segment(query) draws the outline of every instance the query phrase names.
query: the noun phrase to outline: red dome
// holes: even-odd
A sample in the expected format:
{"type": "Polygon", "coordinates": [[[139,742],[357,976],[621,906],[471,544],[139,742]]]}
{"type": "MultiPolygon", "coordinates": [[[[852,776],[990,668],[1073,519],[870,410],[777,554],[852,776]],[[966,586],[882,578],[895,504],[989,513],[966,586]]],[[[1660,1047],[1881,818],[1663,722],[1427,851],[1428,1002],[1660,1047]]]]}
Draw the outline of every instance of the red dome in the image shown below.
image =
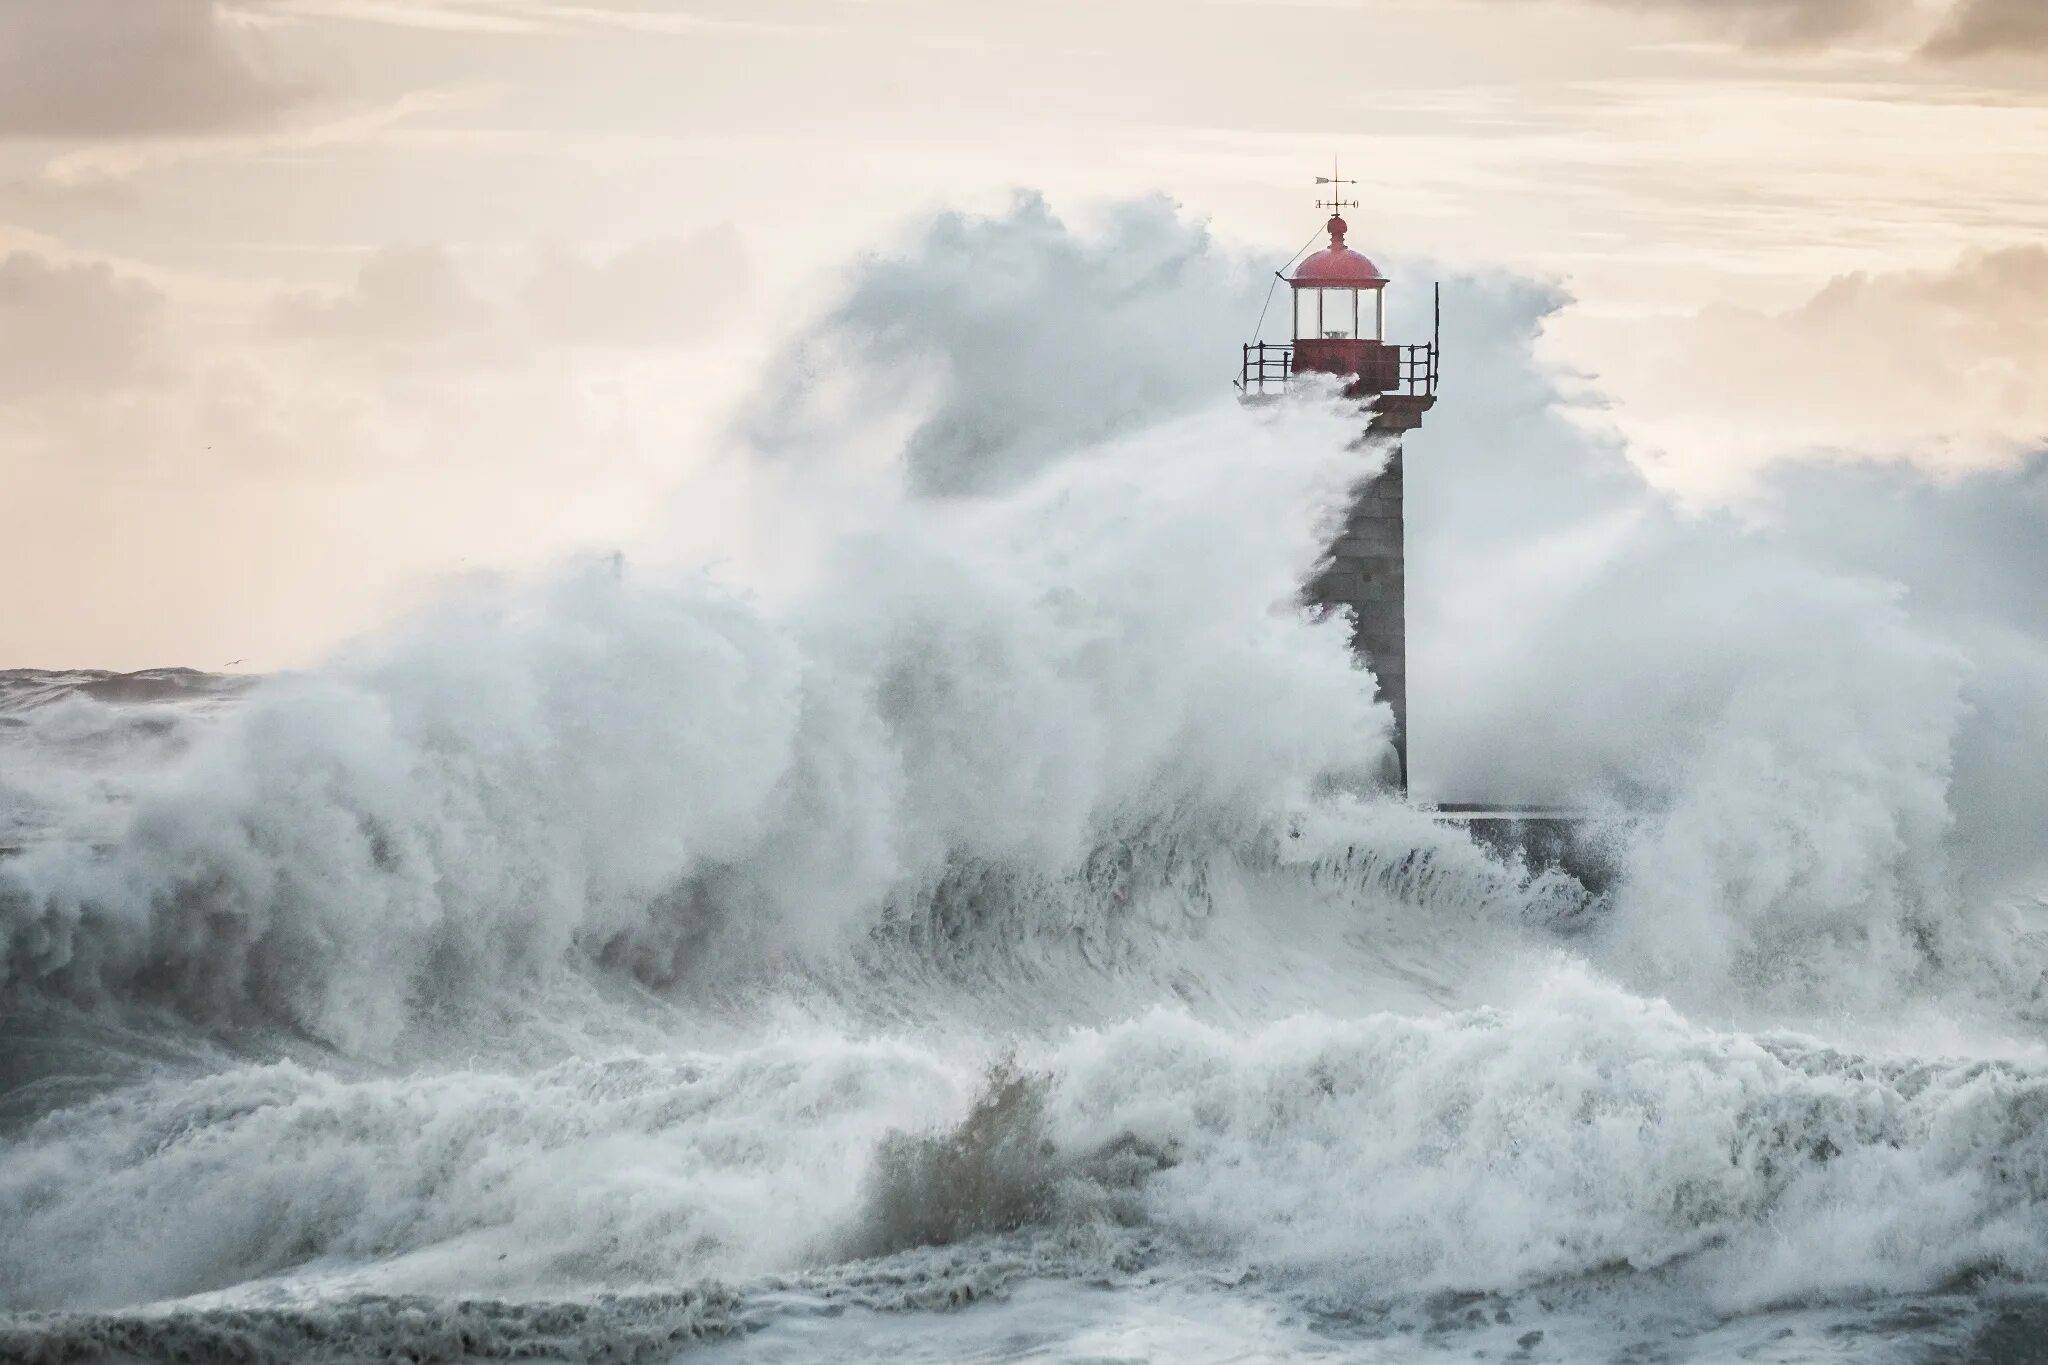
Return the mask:
{"type": "Polygon", "coordinates": [[[1347,227],[1342,217],[1334,216],[1327,223],[1332,245],[1303,259],[1291,279],[1292,284],[1332,287],[1372,288],[1385,285],[1387,281],[1370,259],[1343,244],[1347,227]]]}

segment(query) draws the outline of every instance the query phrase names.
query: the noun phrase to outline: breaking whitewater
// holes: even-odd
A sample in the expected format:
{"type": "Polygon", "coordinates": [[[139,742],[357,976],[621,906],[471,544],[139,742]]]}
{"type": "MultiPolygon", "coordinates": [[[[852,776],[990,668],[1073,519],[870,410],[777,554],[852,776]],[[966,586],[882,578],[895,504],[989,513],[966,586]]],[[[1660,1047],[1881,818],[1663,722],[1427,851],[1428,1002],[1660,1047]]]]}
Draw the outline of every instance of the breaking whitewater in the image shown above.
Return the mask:
{"type": "Polygon", "coordinates": [[[1324,397],[1244,412],[1215,384],[1263,290],[1259,274],[1157,202],[1117,208],[1082,233],[1031,200],[992,220],[947,216],[859,270],[713,455],[732,520],[775,572],[591,562],[529,582],[472,583],[320,668],[248,683],[193,674],[0,676],[0,1360],[935,1361],[2031,1361],[2048,1359],[2048,487],[2038,464],[1935,483],[1900,465],[1786,465],[1739,512],[1681,513],[1559,400],[1531,348],[1559,298],[1512,279],[1461,279],[1445,291],[1451,388],[1408,454],[1415,771],[1423,797],[1557,801],[1606,812],[1614,879],[1599,889],[1501,857],[1374,787],[1390,720],[1335,622],[1296,605],[1352,484],[1373,471],[1353,413],[1324,397]]]}

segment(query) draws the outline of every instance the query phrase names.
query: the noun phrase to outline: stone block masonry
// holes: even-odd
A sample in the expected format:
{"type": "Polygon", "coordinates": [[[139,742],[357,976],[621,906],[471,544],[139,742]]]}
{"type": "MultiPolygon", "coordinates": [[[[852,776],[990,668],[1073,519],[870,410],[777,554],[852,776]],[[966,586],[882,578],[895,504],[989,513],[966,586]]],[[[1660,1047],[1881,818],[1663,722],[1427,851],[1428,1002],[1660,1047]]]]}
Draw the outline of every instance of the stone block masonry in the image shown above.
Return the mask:
{"type": "Polygon", "coordinates": [[[1398,435],[1382,434],[1366,438],[1388,444],[1386,466],[1377,476],[1358,485],[1343,530],[1333,543],[1329,562],[1308,588],[1308,600],[1329,609],[1343,609],[1352,618],[1352,644],[1375,674],[1378,696],[1392,707],[1395,724],[1394,741],[1403,789],[1408,780],[1408,754],[1405,625],[1405,551],[1403,453],[1398,435]]]}

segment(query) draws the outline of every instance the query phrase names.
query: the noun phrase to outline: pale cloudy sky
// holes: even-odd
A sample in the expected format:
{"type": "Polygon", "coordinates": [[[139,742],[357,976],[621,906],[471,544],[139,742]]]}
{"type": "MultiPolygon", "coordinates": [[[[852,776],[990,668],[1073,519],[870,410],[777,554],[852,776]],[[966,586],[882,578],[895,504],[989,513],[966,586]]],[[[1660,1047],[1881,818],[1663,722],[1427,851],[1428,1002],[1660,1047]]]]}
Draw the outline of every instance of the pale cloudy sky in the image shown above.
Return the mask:
{"type": "Polygon", "coordinates": [[[776,342],[830,298],[842,264],[936,207],[1000,211],[1018,186],[1043,190],[1058,212],[1162,190],[1226,239],[1286,256],[1316,224],[1305,182],[1335,153],[1365,179],[1353,242],[1385,257],[1554,278],[1575,297],[1545,344],[1656,479],[1696,502],[1731,496],[1764,460],[1814,450],[1962,468],[2014,459],[2048,434],[2048,0],[528,0],[0,0],[0,575],[0,665],[296,664],[373,621],[432,576],[643,539],[776,342]]]}

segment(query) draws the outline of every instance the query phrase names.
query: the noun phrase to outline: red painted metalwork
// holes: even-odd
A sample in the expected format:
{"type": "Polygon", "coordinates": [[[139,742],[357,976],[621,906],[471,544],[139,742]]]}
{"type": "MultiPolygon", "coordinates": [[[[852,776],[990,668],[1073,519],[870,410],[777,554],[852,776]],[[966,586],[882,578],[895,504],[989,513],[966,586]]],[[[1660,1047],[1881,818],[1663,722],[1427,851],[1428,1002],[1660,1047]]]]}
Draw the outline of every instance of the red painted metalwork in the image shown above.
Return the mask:
{"type": "Polygon", "coordinates": [[[1330,246],[1305,258],[1289,281],[1294,286],[1344,287],[1369,289],[1381,287],[1389,283],[1370,259],[1343,244],[1348,227],[1341,216],[1333,215],[1327,225],[1331,240],[1330,246]]]}
{"type": "Polygon", "coordinates": [[[1293,343],[1293,371],[1357,376],[1357,390],[1368,393],[1386,392],[1401,386],[1401,355],[1398,347],[1370,340],[1336,338],[1314,339],[1302,338],[1293,343]]]}
{"type": "MultiPolygon", "coordinates": [[[[1397,345],[1372,336],[1304,336],[1287,343],[1252,342],[1245,345],[1237,389],[1247,400],[1285,391],[1297,374],[1327,374],[1344,379],[1344,394],[1374,403],[1378,421],[1388,430],[1413,428],[1435,401],[1438,383],[1441,333],[1441,299],[1438,293],[1433,334],[1427,344],[1397,345]]],[[[1334,210],[1326,225],[1330,246],[1306,258],[1292,275],[1280,276],[1291,288],[1298,305],[1303,290],[1358,290],[1355,313],[1340,302],[1339,322],[1349,317],[1361,325],[1370,317],[1375,335],[1384,327],[1381,290],[1389,283],[1372,261],[1344,244],[1348,227],[1338,210],[1348,201],[1327,201],[1319,206],[1334,210]]],[[[1301,325],[1299,306],[1291,310],[1296,327],[1301,325]]],[[[1333,177],[1317,183],[1343,185],[1333,177]]]]}

